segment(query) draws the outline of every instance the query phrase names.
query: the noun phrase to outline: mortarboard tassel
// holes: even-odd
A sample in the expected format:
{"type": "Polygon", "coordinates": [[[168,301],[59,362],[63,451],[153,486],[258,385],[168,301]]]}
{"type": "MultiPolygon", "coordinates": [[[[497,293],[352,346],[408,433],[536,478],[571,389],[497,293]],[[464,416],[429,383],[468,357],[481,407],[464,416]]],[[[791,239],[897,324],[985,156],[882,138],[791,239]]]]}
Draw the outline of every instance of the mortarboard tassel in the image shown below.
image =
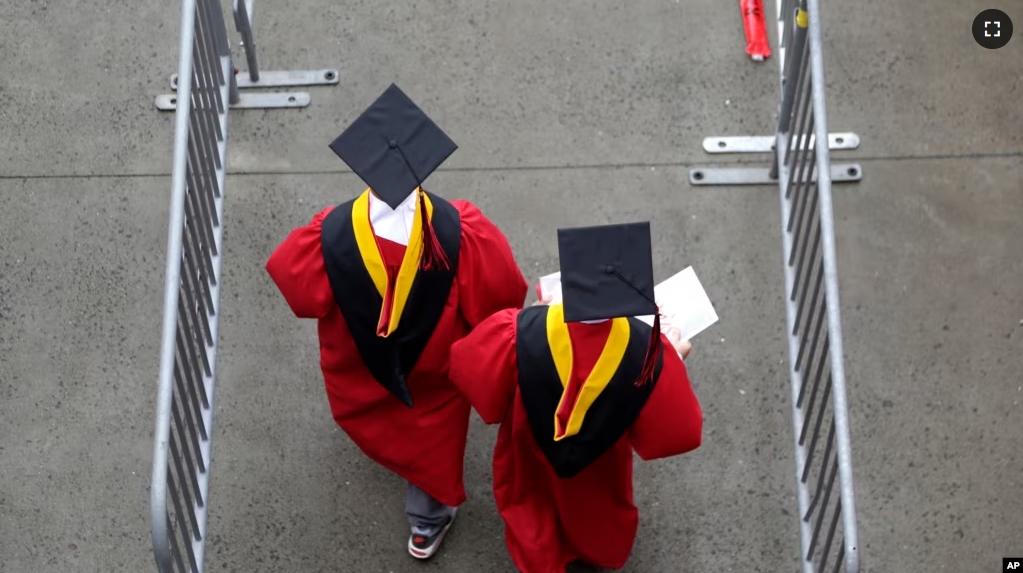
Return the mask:
{"type": "Polygon", "coordinates": [[[655,315],[651,337],[644,360],[644,364],[639,377],[635,383],[638,388],[653,380],[658,357],[660,356],[662,346],[661,341],[660,314],[659,309],[655,315]]]}
{"type": "Polygon", "coordinates": [[[420,269],[425,270],[449,270],[449,262],[443,249],[439,242],[430,222],[426,205],[426,198],[425,190],[419,189],[419,205],[421,218],[423,251],[420,261],[420,269]]]}
{"type": "Polygon", "coordinates": [[[445,253],[436,236],[431,223],[426,205],[426,191],[422,187],[422,182],[406,156],[400,145],[392,141],[391,147],[397,150],[416,182],[419,195],[418,200],[421,219],[421,234],[423,248],[419,266],[419,270],[448,270],[450,265],[445,253]]]}
{"type": "Polygon", "coordinates": [[[653,328],[643,365],[641,372],[635,383],[638,388],[653,380],[656,364],[661,352],[661,347],[660,308],[654,300],[650,300],[646,295],[612,266],[608,264],[604,269],[606,273],[614,275],[631,288],[638,294],[649,302],[655,305],[653,328]]]}

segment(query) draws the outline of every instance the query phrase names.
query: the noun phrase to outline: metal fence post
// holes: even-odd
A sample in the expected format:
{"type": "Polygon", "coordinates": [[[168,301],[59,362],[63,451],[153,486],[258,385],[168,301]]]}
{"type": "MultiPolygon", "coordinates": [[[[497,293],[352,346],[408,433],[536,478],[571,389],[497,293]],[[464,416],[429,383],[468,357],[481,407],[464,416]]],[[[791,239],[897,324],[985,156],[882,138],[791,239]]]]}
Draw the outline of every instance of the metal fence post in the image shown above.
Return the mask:
{"type": "MultiPolygon", "coordinates": [[[[256,89],[324,85],[337,85],[340,81],[340,75],[337,69],[324,69],[293,71],[259,71],[253,27],[254,0],[233,0],[233,12],[235,24],[242,39],[241,44],[245,52],[246,60],[249,67],[248,73],[240,74],[233,67],[229,68],[231,79],[229,85],[229,104],[234,109],[306,108],[312,102],[309,92],[251,92],[246,90],[256,89]]],[[[218,5],[210,10],[212,33],[216,43],[224,48],[230,57],[230,49],[222,10],[218,5]]],[[[175,110],[177,96],[172,94],[156,96],[156,108],[161,111],[175,110]]],[[[170,76],[171,89],[177,91],[179,87],[179,74],[170,76]]]]}

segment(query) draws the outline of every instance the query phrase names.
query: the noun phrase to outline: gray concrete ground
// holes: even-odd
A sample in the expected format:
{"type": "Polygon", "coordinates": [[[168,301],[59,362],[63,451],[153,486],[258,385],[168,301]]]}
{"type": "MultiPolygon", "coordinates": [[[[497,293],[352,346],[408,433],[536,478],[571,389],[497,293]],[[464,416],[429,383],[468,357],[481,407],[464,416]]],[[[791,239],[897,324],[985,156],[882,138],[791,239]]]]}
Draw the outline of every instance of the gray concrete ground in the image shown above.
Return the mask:
{"type": "MultiPolygon", "coordinates": [[[[467,464],[470,498],[441,554],[430,564],[413,563],[406,553],[401,483],[360,456],[329,417],[317,368],[315,326],[292,318],[261,268],[276,241],[319,209],[362,190],[325,144],[392,80],[412,94],[463,147],[430,183],[437,193],[474,200],[505,230],[528,277],[555,269],[557,226],[651,219],[658,279],[692,263],[715,302],[722,321],[697,340],[691,370],[706,415],[704,447],[683,458],[639,466],[636,481],[643,522],[629,571],[796,571],[798,551],[787,380],[777,193],[773,188],[692,188],[686,183],[689,164],[753,159],[703,156],[704,135],[771,133],[777,88],[776,62],[757,66],[744,58],[737,7],[709,0],[608,3],[569,1],[385,3],[365,1],[259,3],[256,22],[264,69],[340,67],[341,86],[312,89],[313,104],[305,110],[232,113],[222,331],[208,571],[512,572],[489,491],[489,454],[495,431],[473,420],[467,464]]],[[[1023,554],[1020,444],[1023,391],[1023,228],[1023,113],[1019,104],[1023,39],[993,53],[976,46],[968,31],[974,15],[989,5],[940,0],[922,6],[905,0],[848,7],[825,1],[828,95],[832,129],[857,131],[863,146],[835,158],[858,157],[866,179],[836,189],[837,234],[863,571],[995,571],[1002,556],[1023,554]]],[[[53,2],[9,3],[0,24],[0,493],[0,572],[152,572],[148,501],[173,119],[151,105],[177,64],[178,7],[172,2],[110,0],[90,6],[53,2]]]]}

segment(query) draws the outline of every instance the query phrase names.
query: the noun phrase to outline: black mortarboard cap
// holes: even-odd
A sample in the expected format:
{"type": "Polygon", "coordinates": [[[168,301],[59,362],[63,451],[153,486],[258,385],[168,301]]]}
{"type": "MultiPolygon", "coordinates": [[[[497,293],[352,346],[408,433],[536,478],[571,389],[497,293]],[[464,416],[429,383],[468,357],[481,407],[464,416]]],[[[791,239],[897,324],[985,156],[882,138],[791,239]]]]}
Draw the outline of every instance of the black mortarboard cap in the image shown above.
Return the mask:
{"type": "Polygon", "coordinates": [[[330,144],[330,148],[381,198],[392,208],[396,208],[441,164],[457,149],[456,145],[397,85],[393,84],[340,135],[330,144]]]}
{"type": "Polygon", "coordinates": [[[562,229],[557,230],[565,322],[571,322],[657,314],[654,292],[650,222],[562,229]]]}
{"type": "Polygon", "coordinates": [[[565,322],[608,319],[646,315],[654,315],[654,322],[642,368],[636,384],[642,386],[654,378],[655,368],[661,352],[660,315],[655,301],[650,223],[643,222],[558,230],[558,236],[564,318],[565,322]]]}

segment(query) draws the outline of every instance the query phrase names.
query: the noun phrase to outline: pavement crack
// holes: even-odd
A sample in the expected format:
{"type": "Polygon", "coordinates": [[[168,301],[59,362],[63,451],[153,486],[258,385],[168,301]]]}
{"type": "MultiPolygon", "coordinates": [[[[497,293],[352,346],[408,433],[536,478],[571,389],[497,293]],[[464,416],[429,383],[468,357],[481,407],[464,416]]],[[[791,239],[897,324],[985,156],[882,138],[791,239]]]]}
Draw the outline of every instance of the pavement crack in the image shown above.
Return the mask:
{"type": "MultiPolygon", "coordinates": [[[[707,161],[669,162],[633,162],[549,165],[497,166],[458,167],[440,168],[435,172],[460,173],[539,172],[548,171],[599,170],[667,168],[688,168],[698,166],[740,166],[769,164],[770,156],[766,154],[749,154],[750,158],[731,161],[713,160],[714,156],[710,156],[707,161]]],[[[990,152],[986,153],[873,156],[847,156],[841,151],[832,151],[832,162],[881,162],[904,161],[934,161],[1013,158],[1023,157],[1023,151],[990,152]]],[[[142,178],[160,178],[171,177],[169,172],[155,173],[124,173],[0,175],[0,180],[91,179],[142,178]]],[[[351,170],[327,169],[323,170],[254,170],[228,171],[229,177],[277,176],[352,175],[351,170]]]]}

